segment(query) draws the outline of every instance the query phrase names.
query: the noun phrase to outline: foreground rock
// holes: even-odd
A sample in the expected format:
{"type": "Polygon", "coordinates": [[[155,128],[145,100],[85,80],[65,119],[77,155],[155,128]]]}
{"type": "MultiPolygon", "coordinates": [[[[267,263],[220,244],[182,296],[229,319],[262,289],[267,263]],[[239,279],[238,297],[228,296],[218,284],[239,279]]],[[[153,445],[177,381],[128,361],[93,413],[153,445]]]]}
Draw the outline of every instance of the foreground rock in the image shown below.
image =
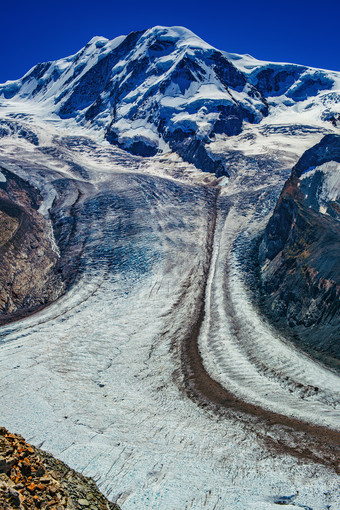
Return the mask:
{"type": "Polygon", "coordinates": [[[93,480],[75,472],[62,462],[56,459],[51,455],[36,448],[27,443],[20,435],[10,433],[4,428],[0,428],[0,506],[1,510],[18,509],[29,510],[33,509],[68,510],[82,509],[95,510],[119,510],[118,506],[108,501],[99,491],[93,480]]]}

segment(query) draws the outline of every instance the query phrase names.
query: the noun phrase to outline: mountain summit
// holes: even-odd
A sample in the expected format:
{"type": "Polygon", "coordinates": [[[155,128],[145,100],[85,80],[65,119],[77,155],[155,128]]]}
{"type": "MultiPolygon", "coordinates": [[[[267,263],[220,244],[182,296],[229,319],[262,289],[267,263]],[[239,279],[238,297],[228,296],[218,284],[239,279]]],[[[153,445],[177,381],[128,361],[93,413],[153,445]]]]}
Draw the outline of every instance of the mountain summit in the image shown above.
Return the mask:
{"type": "Polygon", "coordinates": [[[0,85],[0,97],[31,100],[64,119],[75,119],[78,124],[103,131],[108,141],[137,155],[152,156],[161,151],[173,150],[199,168],[219,175],[227,173],[222,161],[209,152],[209,143],[217,135],[237,135],[242,131],[244,123],[258,123],[268,116],[305,114],[318,122],[330,122],[336,125],[340,117],[340,74],[291,64],[276,64],[259,61],[251,57],[231,54],[217,50],[185,28],[157,26],[148,30],[135,32],[111,40],[101,37],[95,37],[75,55],[56,61],[38,64],[21,79],[0,85]]]}

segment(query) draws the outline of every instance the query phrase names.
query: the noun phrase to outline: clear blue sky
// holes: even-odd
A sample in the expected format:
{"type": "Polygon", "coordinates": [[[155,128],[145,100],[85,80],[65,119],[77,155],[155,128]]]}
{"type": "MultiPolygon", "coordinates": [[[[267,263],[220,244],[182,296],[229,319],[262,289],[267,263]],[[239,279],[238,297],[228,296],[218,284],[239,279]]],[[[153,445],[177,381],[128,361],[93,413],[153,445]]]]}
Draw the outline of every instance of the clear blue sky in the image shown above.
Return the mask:
{"type": "Polygon", "coordinates": [[[235,0],[231,1],[195,0],[125,0],[97,0],[57,0],[53,2],[37,0],[6,0],[1,8],[0,82],[21,77],[29,68],[39,62],[56,59],[75,53],[96,34],[109,38],[157,25],[179,25],[187,27],[209,43],[222,50],[239,53],[248,53],[260,59],[291,62],[340,71],[340,0],[294,0],[279,1],[275,0],[235,0]]]}

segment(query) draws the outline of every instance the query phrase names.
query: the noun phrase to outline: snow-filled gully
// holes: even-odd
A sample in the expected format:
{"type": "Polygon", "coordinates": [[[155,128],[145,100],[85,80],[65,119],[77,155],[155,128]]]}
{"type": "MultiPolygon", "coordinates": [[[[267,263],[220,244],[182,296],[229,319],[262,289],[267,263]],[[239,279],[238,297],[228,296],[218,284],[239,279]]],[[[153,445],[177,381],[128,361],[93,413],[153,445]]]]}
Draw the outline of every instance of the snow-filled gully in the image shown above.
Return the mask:
{"type": "Polygon", "coordinates": [[[82,272],[76,284],[59,300],[38,313],[1,329],[0,386],[1,424],[21,434],[97,481],[104,493],[126,510],[141,508],[153,510],[204,509],[275,509],[278,496],[299,495],[288,508],[336,509],[340,501],[335,467],[339,420],[336,397],[340,390],[338,377],[288,344],[258,315],[248,295],[238,254],[241,232],[256,232],[256,206],[244,196],[226,196],[226,192],[203,186],[193,186],[150,175],[117,172],[109,175],[103,173],[88,197],[83,197],[76,213],[86,239],[81,256],[82,272]]]}

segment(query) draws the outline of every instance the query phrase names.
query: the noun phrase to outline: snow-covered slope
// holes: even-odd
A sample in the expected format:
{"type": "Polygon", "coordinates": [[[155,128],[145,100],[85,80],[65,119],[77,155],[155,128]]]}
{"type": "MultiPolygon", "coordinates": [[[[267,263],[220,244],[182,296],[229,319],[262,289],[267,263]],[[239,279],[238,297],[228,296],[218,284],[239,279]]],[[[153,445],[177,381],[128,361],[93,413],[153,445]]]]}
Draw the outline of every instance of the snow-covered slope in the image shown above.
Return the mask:
{"type": "Polygon", "coordinates": [[[328,214],[340,220],[340,164],[336,162],[331,161],[309,170],[301,176],[301,181],[300,188],[305,195],[306,204],[323,214],[328,214]]]}
{"type": "Polygon", "coordinates": [[[228,59],[242,72],[246,75],[248,81],[266,98],[269,108],[270,123],[275,119],[277,123],[285,123],[301,122],[317,124],[321,121],[330,123],[335,127],[340,126],[340,73],[326,70],[288,63],[273,63],[258,60],[248,55],[240,55],[229,53],[225,53],[228,59]]]}
{"type": "Polygon", "coordinates": [[[328,215],[340,221],[340,136],[334,135],[328,135],[316,146],[307,151],[300,160],[294,169],[294,173],[300,180],[299,187],[304,196],[305,205],[319,213],[328,215]]]}
{"type": "Polygon", "coordinates": [[[53,113],[64,119],[75,119],[80,125],[101,130],[110,142],[139,155],[152,156],[158,151],[174,150],[201,169],[221,175],[227,172],[222,158],[218,158],[209,149],[209,145],[216,135],[238,135],[247,123],[259,123],[267,117],[276,119],[276,123],[282,123],[288,118],[298,123],[336,125],[340,114],[340,74],[291,64],[275,64],[259,61],[251,57],[225,53],[215,49],[187,29],[180,27],[158,27],[140,32],[133,32],[110,41],[102,37],[95,37],[75,55],[57,61],[38,64],[20,80],[6,83],[0,87],[0,98],[29,101],[39,104],[46,117],[46,112],[53,113]]]}

